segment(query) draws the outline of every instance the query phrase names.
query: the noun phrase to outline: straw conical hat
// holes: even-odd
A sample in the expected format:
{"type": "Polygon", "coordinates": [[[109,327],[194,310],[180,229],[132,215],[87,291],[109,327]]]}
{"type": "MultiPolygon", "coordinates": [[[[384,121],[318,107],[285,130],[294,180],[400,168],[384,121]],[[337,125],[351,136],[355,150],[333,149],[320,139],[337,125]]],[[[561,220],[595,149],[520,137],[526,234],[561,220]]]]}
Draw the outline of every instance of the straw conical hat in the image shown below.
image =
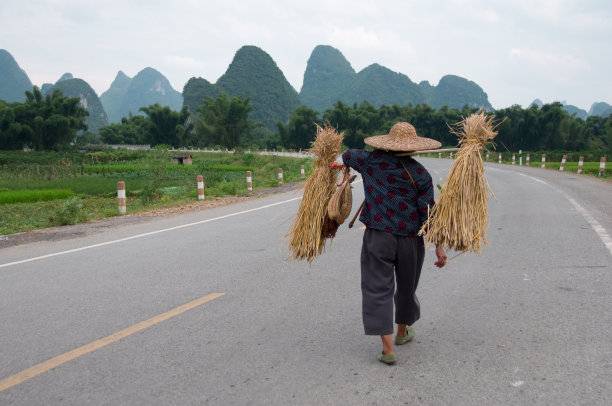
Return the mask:
{"type": "Polygon", "coordinates": [[[388,134],[372,136],[364,139],[365,143],[375,148],[391,151],[414,151],[435,149],[441,147],[441,143],[435,140],[418,136],[415,129],[410,123],[404,122],[399,122],[394,125],[388,134]]]}

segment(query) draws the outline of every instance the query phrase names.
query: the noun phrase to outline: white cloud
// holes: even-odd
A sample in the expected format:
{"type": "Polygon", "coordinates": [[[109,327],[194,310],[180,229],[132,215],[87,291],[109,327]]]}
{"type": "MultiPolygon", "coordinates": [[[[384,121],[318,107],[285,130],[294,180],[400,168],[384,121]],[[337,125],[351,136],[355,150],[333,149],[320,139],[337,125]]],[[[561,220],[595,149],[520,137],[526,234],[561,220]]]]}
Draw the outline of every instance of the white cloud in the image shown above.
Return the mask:
{"type": "Polygon", "coordinates": [[[205,62],[192,57],[187,57],[175,55],[164,55],[163,58],[165,62],[169,65],[175,66],[175,67],[183,69],[191,69],[195,70],[204,69],[208,66],[205,62]]]}
{"type": "Polygon", "coordinates": [[[556,54],[535,50],[528,48],[514,48],[509,51],[509,55],[512,59],[525,61],[542,67],[552,68],[564,70],[586,70],[589,66],[588,62],[572,55],[568,54],[556,54]]]}

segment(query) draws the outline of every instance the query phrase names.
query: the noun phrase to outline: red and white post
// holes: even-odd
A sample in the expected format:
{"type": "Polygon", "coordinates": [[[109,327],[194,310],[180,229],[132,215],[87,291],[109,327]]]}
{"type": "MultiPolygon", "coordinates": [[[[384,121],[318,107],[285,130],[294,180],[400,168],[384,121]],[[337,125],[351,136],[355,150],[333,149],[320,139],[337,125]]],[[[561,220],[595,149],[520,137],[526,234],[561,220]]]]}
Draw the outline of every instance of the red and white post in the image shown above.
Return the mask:
{"type": "Polygon", "coordinates": [[[301,165],[300,171],[301,177],[301,179],[305,179],[305,170],[304,165],[301,165]]]}
{"type": "Polygon", "coordinates": [[[126,214],[126,199],[125,182],[121,181],[120,180],[117,184],[118,209],[119,214],[124,215],[122,214],[126,214]]]}
{"type": "Polygon", "coordinates": [[[580,174],[581,174],[583,168],[584,158],[583,156],[580,156],[579,160],[577,173],[580,174]]]}
{"type": "Polygon", "coordinates": [[[546,154],[542,154],[542,158],[541,163],[542,161],[541,168],[545,168],[546,154]]]}
{"type": "Polygon", "coordinates": [[[597,175],[601,176],[605,170],[606,157],[604,156],[605,157],[601,157],[600,161],[600,165],[599,174],[597,175]]]}
{"type": "Polygon", "coordinates": [[[205,196],[204,195],[204,184],[203,177],[202,175],[198,175],[197,178],[198,198],[198,200],[204,200],[205,196]]]}
{"type": "Polygon", "coordinates": [[[563,155],[560,168],[559,170],[562,171],[564,171],[564,169],[566,162],[567,156],[565,155],[563,155]]]}
{"type": "Polygon", "coordinates": [[[441,155],[443,154],[439,153],[439,159],[441,159],[441,155]]]}
{"type": "Polygon", "coordinates": [[[512,165],[515,165],[516,158],[516,154],[514,152],[512,155],[512,165]]]}
{"type": "Polygon", "coordinates": [[[498,158],[498,163],[501,164],[502,162],[502,155],[500,152],[498,158]]]}
{"type": "Polygon", "coordinates": [[[530,154],[527,154],[526,157],[526,166],[530,166],[530,154]]]}
{"type": "Polygon", "coordinates": [[[249,192],[252,192],[252,178],[251,171],[246,171],[247,188],[249,192]]]}
{"type": "Polygon", "coordinates": [[[278,176],[279,184],[283,184],[283,170],[282,168],[278,168],[278,176]]]}

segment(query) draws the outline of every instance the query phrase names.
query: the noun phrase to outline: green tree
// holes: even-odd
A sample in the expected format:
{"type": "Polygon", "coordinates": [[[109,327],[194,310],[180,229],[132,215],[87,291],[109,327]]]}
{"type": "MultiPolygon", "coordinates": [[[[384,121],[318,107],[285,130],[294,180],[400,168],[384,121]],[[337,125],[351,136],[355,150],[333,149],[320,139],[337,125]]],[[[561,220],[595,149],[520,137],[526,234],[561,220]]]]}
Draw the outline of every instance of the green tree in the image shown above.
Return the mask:
{"type": "Polygon", "coordinates": [[[183,106],[180,112],[174,111],[168,106],[162,106],[157,103],[146,107],[142,107],[138,109],[148,115],[148,130],[146,140],[150,145],[167,144],[174,147],[185,146],[190,140],[190,133],[194,127],[191,123],[189,110],[187,105],[183,106]]]}
{"type": "Polygon", "coordinates": [[[242,141],[247,135],[251,129],[258,125],[250,121],[248,117],[252,109],[249,103],[251,99],[240,97],[232,97],[230,100],[227,94],[222,93],[214,99],[209,97],[205,99],[203,104],[198,110],[196,129],[196,134],[197,138],[202,145],[213,146],[218,145],[230,149],[240,146],[242,141]]]}
{"type": "Polygon", "coordinates": [[[35,148],[39,150],[46,150],[53,149],[57,150],[67,148],[75,139],[78,131],[86,130],[85,118],[88,114],[86,110],[79,105],[79,98],[65,98],[60,90],[56,90],[51,94],[44,96],[35,86],[31,92],[27,90],[25,103],[0,104],[0,149],[17,149],[25,147],[35,148]]]}
{"type": "Polygon", "coordinates": [[[294,149],[306,149],[310,147],[311,143],[316,138],[316,129],[318,112],[306,106],[299,106],[290,117],[288,124],[285,127],[281,122],[277,122],[277,126],[282,144],[285,148],[294,149]]]}
{"type": "Polygon", "coordinates": [[[149,122],[148,118],[140,115],[133,116],[131,113],[128,117],[124,117],[121,119],[121,123],[115,123],[101,127],[99,130],[100,137],[103,142],[107,144],[146,144],[148,138],[147,134],[149,130],[149,122]]]}

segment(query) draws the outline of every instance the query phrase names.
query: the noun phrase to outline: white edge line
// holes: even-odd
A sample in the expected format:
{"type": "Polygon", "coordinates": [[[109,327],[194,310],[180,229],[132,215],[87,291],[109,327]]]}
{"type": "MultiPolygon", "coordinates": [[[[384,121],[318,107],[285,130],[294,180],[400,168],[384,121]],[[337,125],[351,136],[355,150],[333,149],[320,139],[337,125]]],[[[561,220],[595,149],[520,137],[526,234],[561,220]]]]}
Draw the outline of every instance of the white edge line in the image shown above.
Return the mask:
{"type": "Polygon", "coordinates": [[[209,219],[177,226],[136,235],[119,239],[63,251],[26,259],[3,264],[0,264],[0,268],[2,268],[48,258],[66,254],[73,253],[99,247],[153,235],[175,230],[206,223],[256,211],[291,202],[302,198],[301,196],[295,198],[258,207],[209,219]]]}
{"type": "Polygon", "coordinates": [[[590,213],[571,197],[561,190],[543,181],[531,176],[521,173],[517,173],[520,175],[529,178],[533,180],[551,187],[565,197],[584,218],[589,224],[608,249],[612,256],[612,238],[607,231],[590,213]]]}

